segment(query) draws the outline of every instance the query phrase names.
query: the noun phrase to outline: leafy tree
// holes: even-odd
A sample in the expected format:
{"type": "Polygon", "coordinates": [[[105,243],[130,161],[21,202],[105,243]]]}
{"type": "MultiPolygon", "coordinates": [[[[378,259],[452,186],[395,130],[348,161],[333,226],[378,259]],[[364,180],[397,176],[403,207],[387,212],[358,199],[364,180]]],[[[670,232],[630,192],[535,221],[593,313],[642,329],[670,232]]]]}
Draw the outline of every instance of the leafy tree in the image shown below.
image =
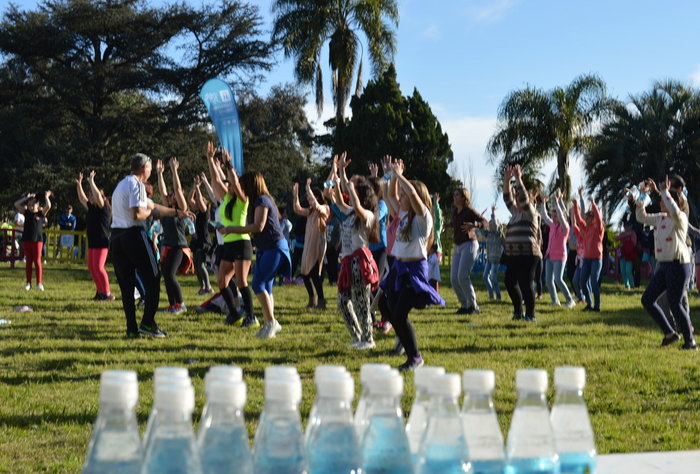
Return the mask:
{"type": "Polygon", "coordinates": [[[343,124],[345,107],[350,96],[352,80],[360,56],[356,90],[358,94],[362,83],[362,45],[360,32],[366,37],[370,61],[375,75],[384,70],[395,52],[396,40],[392,26],[398,26],[398,2],[394,0],[275,0],[273,7],[275,18],[272,40],[281,43],[286,57],[293,57],[295,61],[295,74],[299,83],[313,85],[316,93],[316,105],[320,116],[323,105],[323,85],[321,61],[321,52],[324,44],[328,42],[334,104],[336,108],[336,124],[343,124]]]}
{"type": "Polygon", "coordinates": [[[604,116],[609,105],[604,82],[595,75],[581,75],[565,88],[557,87],[549,91],[531,87],[511,92],[504,100],[499,109],[498,116],[500,122],[498,130],[490,140],[487,148],[494,158],[501,156],[500,167],[519,163],[526,169],[532,168],[537,169],[554,155],[557,160],[557,171],[556,186],[568,193],[570,189],[569,166],[570,153],[583,153],[590,140],[590,135],[597,120],[604,116]]]}
{"type": "Polygon", "coordinates": [[[589,152],[584,156],[584,166],[588,176],[588,188],[597,192],[602,199],[610,204],[609,209],[610,214],[624,199],[623,190],[649,177],[659,182],[667,174],[679,174],[686,180],[692,212],[690,220],[696,220],[700,202],[700,195],[694,191],[700,181],[700,91],[689,88],[676,81],[657,82],[650,91],[631,97],[628,103],[616,103],[612,109],[610,119],[595,138],[589,152]]]}
{"type": "Polygon", "coordinates": [[[0,178],[0,188],[16,192],[18,186],[71,187],[75,171],[96,168],[101,177],[113,182],[121,175],[130,156],[135,150],[143,150],[158,158],[174,154],[191,156],[198,152],[206,132],[203,122],[205,115],[198,93],[203,83],[211,77],[247,78],[251,82],[258,73],[270,67],[271,46],[261,38],[262,20],[256,8],[234,0],[224,0],[215,7],[205,6],[197,9],[183,3],[156,8],[141,0],[46,0],[34,11],[25,11],[10,5],[0,25],[0,51],[4,60],[0,67],[0,125],[0,165],[17,171],[17,180],[10,184],[7,174],[0,178]]]}
{"type": "Polygon", "coordinates": [[[395,70],[392,64],[376,81],[369,81],[361,97],[354,97],[351,102],[352,116],[343,130],[336,131],[339,135],[338,141],[353,161],[350,168],[351,172],[366,174],[370,162],[379,162],[382,156],[387,155],[404,159],[407,175],[421,180],[432,190],[444,193],[456,185],[450,177],[447,170],[453,159],[453,155],[447,134],[443,132],[437,119],[418,91],[414,89],[413,94],[407,97],[402,96],[395,70]]]}

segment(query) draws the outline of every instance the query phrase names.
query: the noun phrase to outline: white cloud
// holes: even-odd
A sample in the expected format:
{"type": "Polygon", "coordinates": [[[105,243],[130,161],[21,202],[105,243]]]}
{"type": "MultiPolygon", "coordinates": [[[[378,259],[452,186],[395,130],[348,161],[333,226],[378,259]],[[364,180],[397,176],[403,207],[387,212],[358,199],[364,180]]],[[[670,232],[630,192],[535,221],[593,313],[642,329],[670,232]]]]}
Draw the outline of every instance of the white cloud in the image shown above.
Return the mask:
{"type": "Polygon", "coordinates": [[[486,23],[492,23],[501,19],[513,8],[518,4],[518,0],[490,0],[476,5],[465,8],[464,13],[470,18],[479,22],[486,23]]]}
{"type": "Polygon", "coordinates": [[[700,65],[698,65],[690,76],[690,79],[693,85],[697,87],[700,87],[700,65]]]}

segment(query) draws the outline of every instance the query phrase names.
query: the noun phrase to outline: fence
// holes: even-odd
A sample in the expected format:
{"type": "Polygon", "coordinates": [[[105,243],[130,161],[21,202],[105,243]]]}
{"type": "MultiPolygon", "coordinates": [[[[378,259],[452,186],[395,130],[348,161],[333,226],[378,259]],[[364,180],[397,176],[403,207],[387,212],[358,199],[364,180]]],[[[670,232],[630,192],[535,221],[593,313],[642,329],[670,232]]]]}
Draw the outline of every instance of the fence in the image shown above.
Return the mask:
{"type": "MultiPolygon", "coordinates": [[[[46,229],[44,233],[46,237],[43,260],[62,263],[86,263],[87,243],[86,231],[69,231],[58,229],[46,229]]],[[[14,229],[0,229],[0,237],[2,240],[2,252],[0,252],[0,261],[9,262],[12,269],[15,267],[15,262],[23,260],[24,256],[22,246],[20,240],[22,232],[14,229]]]]}

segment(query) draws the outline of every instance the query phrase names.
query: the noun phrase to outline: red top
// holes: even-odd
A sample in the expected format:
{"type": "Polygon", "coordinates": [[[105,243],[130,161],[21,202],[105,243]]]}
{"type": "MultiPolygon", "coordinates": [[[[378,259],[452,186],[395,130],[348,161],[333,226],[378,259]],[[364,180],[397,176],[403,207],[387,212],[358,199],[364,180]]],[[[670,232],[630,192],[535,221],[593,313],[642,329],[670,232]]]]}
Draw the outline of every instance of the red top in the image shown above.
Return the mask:
{"type": "Polygon", "coordinates": [[[591,210],[593,214],[593,222],[589,225],[583,220],[580,214],[578,206],[574,200],[573,213],[576,224],[580,230],[584,248],[583,258],[588,259],[601,259],[603,251],[603,243],[604,227],[602,222],[602,218],[599,210],[593,201],[591,205],[591,210]]]}
{"type": "Polygon", "coordinates": [[[345,293],[350,289],[352,282],[352,262],[353,258],[358,258],[358,262],[360,266],[361,275],[365,284],[370,284],[373,292],[378,288],[379,280],[379,272],[376,264],[368,247],[361,247],[351,254],[345,257],[341,261],[341,268],[338,276],[337,285],[339,293],[345,293]]]}

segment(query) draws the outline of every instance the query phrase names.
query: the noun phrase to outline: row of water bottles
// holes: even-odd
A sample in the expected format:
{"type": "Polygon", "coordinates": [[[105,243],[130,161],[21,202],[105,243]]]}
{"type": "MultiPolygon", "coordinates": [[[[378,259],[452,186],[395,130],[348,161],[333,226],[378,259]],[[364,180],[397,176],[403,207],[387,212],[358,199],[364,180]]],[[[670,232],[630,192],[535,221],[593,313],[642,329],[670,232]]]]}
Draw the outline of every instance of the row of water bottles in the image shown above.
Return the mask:
{"type": "Polygon", "coordinates": [[[360,370],[362,393],[353,416],[354,379],[344,366],[322,365],[316,368],[314,379],[317,390],[304,433],[299,412],[302,391],[301,380],[296,368],[289,366],[272,366],[265,368],[264,403],[251,451],[243,413],[246,400],[246,387],[240,367],[213,366],[204,378],[206,400],[196,437],[193,430],[194,390],[186,368],[158,367],[154,375],[154,401],[142,442],[135,413],[138,393],[135,371],[105,371],[101,376],[100,407],[83,468],[84,473],[406,473],[595,473],[595,450],[593,434],[583,396],[585,373],[583,367],[557,367],[554,374],[556,398],[550,414],[547,403],[548,373],[534,368],[516,371],[518,401],[513,414],[505,449],[492,398],[496,377],[490,370],[466,370],[462,375],[447,373],[440,367],[422,367],[415,372],[415,396],[408,421],[404,426],[401,402],[404,378],[387,364],[364,364],[360,370]],[[458,402],[463,388],[464,397],[461,409],[458,402]]]}

